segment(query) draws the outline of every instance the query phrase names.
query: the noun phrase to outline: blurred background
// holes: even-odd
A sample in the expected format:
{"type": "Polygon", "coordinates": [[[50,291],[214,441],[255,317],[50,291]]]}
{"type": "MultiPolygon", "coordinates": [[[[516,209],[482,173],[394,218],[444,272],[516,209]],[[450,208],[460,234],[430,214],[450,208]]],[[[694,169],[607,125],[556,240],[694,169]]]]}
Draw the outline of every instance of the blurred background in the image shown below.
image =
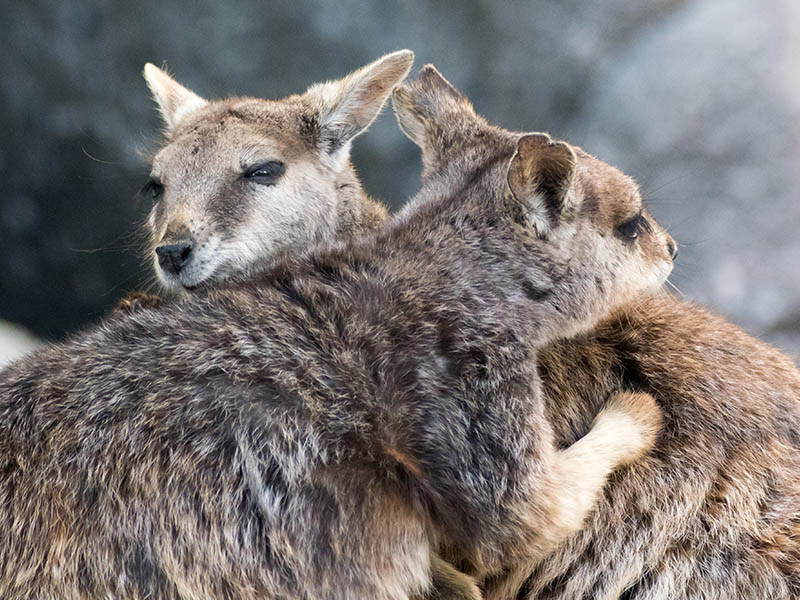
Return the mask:
{"type": "MultiPolygon", "coordinates": [[[[101,317],[125,292],[143,286],[150,274],[136,233],[150,206],[134,199],[150,168],[138,155],[153,146],[160,123],[140,72],[146,60],[167,66],[178,80],[204,97],[247,95],[276,98],[300,91],[319,80],[339,77],[389,51],[408,47],[417,53],[417,67],[432,61],[490,121],[518,130],[547,130],[620,167],[639,181],[652,211],[682,245],[673,281],[683,295],[706,304],[800,359],[800,2],[793,0],[608,0],[591,4],[578,0],[421,2],[388,3],[285,1],[110,2],[30,0],[7,3],[0,26],[0,167],[4,189],[0,197],[0,320],[23,327],[38,339],[55,340],[101,317]]],[[[418,188],[420,164],[417,149],[400,133],[389,110],[354,146],[354,160],[369,193],[397,207],[418,188]]],[[[33,336],[0,326],[0,358],[34,344],[33,336]]]]}

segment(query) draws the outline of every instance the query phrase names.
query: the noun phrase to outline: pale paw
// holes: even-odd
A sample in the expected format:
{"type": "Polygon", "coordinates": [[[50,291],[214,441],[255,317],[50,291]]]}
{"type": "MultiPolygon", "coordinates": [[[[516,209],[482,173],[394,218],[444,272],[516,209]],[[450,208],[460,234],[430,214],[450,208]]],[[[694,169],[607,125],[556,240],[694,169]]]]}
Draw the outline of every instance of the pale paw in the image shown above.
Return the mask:
{"type": "Polygon", "coordinates": [[[621,392],[612,396],[604,408],[597,416],[594,422],[594,427],[601,427],[613,433],[613,438],[620,447],[620,464],[626,464],[634,461],[650,451],[654,446],[662,427],[662,412],[652,395],[645,393],[621,392]]]}

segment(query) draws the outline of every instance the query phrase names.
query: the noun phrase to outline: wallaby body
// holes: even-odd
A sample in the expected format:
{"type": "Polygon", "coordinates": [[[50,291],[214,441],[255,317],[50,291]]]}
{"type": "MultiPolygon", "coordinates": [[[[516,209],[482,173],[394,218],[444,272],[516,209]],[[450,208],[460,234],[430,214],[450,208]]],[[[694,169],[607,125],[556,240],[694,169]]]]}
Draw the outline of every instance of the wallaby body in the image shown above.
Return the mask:
{"type": "MultiPolygon", "coordinates": [[[[800,537],[798,533],[797,437],[800,424],[796,412],[798,371],[791,361],[718,317],[690,304],[659,296],[624,307],[589,334],[548,345],[539,357],[548,415],[560,446],[568,446],[588,430],[593,418],[615,392],[630,388],[653,392],[666,414],[668,429],[660,439],[657,452],[643,463],[614,477],[588,527],[554,555],[536,566],[524,563],[511,578],[489,583],[488,598],[515,597],[519,582],[530,575],[522,597],[571,599],[575,597],[616,598],[625,590],[629,599],[652,600],[679,597],[764,597],[789,598],[797,596],[800,537]],[[756,504],[764,509],[760,517],[753,511],[756,504]]],[[[372,201],[360,194],[358,201],[369,205],[372,201]]],[[[601,172],[597,183],[604,186],[601,172]]]]}
{"type": "MultiPolygon", "coordinates": [[[[661,436],[653,454],[613,476],[587,526],[541,561],[537,558],[481,583],[486,598],[510,599],[577,598],[663,600],[678,598],[798,598],[800,587],[800,372],[790,359],[706,311],[666,296],[646,298],[620,309],[589,334],[546,346],[539,355],[548,415],[562,447],[577,441],[616,390],[631,389],[652,394],[667,415],[667,431],[661,436]]],[[[424,111],[435,105],[440,118],[421,127],[409,115],[403,87],[395,91],[395,107],[402,127],[422,148],[425,173],[438,171],[443,163],[473,154],[480,145],[451,134],[470,122],[471,106],[452,89],[443,91],[419,109],[424,111]]],[[[625,194],[618,178],[601,167],[587,166],[586,198],[625,194]]]]}
{"type": "MultiPolygon", "coordinates": [[[[231,284],[165,306],[113,317],[101,326],[14,364],[0,376],[0,593],[3,597],[404,598],[427,587],[433,551],[442,543],[456,547],[478,575],[551,551],[563,537],[580,527],[611,469],[638,457],[651,446],[660,419],[648,395],[620,395],[582,444],[557,451],[540,393],[535,356],[542,343],[591,325],[615,305],[657,284],[670,271],[670,239],[651,219],[637,241],[620,234],[626,224],[641,218],[641,197],[623,176],[616,176],[626,196],[591,196],[587,176],[598,162],[540,134],[524,135],[493,128],[474,114],[451,135],[473,145],[474,152],[426,171],[427,182],[410,209],[378,234],[288,260],[245,283],[231,284]]],[[[429,74],[403,96],[410,118],[431,122],[429,74]]]]}

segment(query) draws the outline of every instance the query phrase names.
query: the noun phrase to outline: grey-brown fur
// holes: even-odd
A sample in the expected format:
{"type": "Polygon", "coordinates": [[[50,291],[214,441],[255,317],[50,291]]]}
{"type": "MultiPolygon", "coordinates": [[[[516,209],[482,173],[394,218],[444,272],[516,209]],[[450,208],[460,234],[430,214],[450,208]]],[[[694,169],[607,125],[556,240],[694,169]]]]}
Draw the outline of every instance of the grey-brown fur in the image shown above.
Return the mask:
{"type": "Polygon", "coordinates": [[[791,359],[700,307],[664,295],[625,307],[585,336],[551,345],[540,356],[540,370],[548,403],[547,413],[560,444],[569,444],[582,434],[607,396],[619,389],[637,389],[654,395],[665,414],[665,428],[653,453],[612,477],[600,502],[585,528],[550,557],[526,570],[522,592],[488,591],[486,598],[563,599],[583,598],[640,600],[764,598],[786,600],[800,598],[800,373],[791,359]]]}
{"type": "Polygon", "coordinates": [[[165,143],[153,157],[150,183],[145,191],[154,201],[147,228],[151,242],[149,253],[160,281],[169,290],[189,289],[216,284],[233,276],[242,276],[267,267],[267,263],[283,252],[299,252],[315,244],[345,239],[378,228],[386,219],[386,209],[378,203],[367,199],[349,159],[350,144],[377,116],[394,86],[404,78],[413,62],[413,53],[406,50],[389,54],[342,79],[314,85],[304,93],[277,100],[240,98],[206,101],[170,78],[166,73],[148,63],[144,73],[165,121],[165,143]],[[281,168],[274,178],[251,176],[255,166],[271,163],[281,168]],[[185,248],[186,255],[177,269],[164,253],[171,248],[185,248]]]}
{"type": "MultiPolygon", "coordinates": [[[[800,396],[797,368],[786,357],[701,308],[664,296],[628,305],[585,336],[548,345],[539,358],[549,416],[559,444],[566,447],[584,433],[611,393],[630,387],[653,392],[665,412],[667,427],[653,456],[615,476],[588,527],[541,565],[520,568],[519,579],[529,577],[522,598],[619,598],[650,600],[678,598],[792,598],[799,595],[800,529],[797,456],[800,421],[795,407],[800,396]]],[[[503,592],[498,580],[490,585],[489,597],[515,597],[513,577],[510,591],[503,592]]],[[[600,171],[594,176],[597,187],[609,185],[608,178],[600,171]]],[[[426,154],[426,165],[439,154],[426,154]]]]}
{"type": "MultiPolygon", "coordinates": [[[[588,430],[593,417],[618,390],[632,389],[652,394],[665,414],[666,428],[652,454],[613,475],[587,526],[543,560],[523,562],[504,576],[489,577],[482,584],[486,598],[637,600],[772,598],[789,600],[800,597],[800,373],[791,359],[702,308],[664,295],[625,305],[589,333],[548,345],[538,354],[548,418],[562,447],[574,443],[588,430]]],[[[405,125],[406,111],[399,110],[401,124],[422,147],[426,173],[470,149],[454,142],[453,132],[462,132],[473,111],[468,102],[444,82],[438,84],[443,91],[429,105],[446,118],[419,131],[405,125]]],[[[613,190],[619,181],[599,167],[586,178],[595,192],[613,190]]]]}
{"type": "Polygon", "coordinates": [[[650,446],[658,416],[645,397],[617,397],[618,407],[597,417],[602,443],[590,454],[605,470],[582,473],[587,461],[570,460],[585,444],[557,451],[538,388],[536,349],[544,342],[593,323],[616,304],[642,291],[669,270],[668,238],[654,223],[638,243],[617,239],[616,227],[638,209],[638,197],[588,197],[586,174],[596,163],[544,135],[525,136],[490,127],[476,117],[473,160],[441,165],[409,210],[379,234],[290,260],[246,283],[231,284],[161,307],[113,317],[103,325],[13,364],[0,377],[0,594],[5,597],[402,598],[426,586],[432,551],[442,543],[455,547],[477,573],[495,571],[504,564],[550,551],[559,537],[579,527],[583,519],[563,511],[586,484],[576,474],[592,481],[590,502],[613,467],[637,457],[650,446]],[[616,448],[608,436],[620,422],[627,424],[616,448]]]}

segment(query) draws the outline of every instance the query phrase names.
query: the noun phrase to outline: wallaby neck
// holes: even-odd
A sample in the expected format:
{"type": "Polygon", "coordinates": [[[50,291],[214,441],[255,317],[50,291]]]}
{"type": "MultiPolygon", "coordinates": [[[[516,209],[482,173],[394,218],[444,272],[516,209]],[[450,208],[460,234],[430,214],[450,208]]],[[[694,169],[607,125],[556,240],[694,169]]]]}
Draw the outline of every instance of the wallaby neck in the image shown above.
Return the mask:
{"type": "Polygon", "coordinates": [[[335,182],[337,207],[335,235],[335,241],[344,241],[363,234],[372,233],[379,230],[388,220],[388,210],[383,204],[369,197],[364,190],[357,176],[352,168],[345,168],[335,182]]]}
{"type": "Polygon", "coordinates": [[[564,321],[561,306],[553,300],[562,293],[545,268],[539,269],[519,258],[530,251],[526,246],[531,241],[519,239],[514,232],[504,231],[504,227],[514,227],[512,223],[497,223],[489,227],[478,218],[452,219],[437,215],[429,215],[424,212],[418,216],[397,220],[399,228],[387,227],[386,233],[378,236],[372,251],[391,256],[387,260],[399,285],[414,289],[408,293],[419,299],[428,315],[445,315],[460,322],[459,327],[477,332],[477,339],[492,337],[497,345],[497,336],[513,336],[529,347],[537,347],[562,335],[554,326],[564,321]]]}

